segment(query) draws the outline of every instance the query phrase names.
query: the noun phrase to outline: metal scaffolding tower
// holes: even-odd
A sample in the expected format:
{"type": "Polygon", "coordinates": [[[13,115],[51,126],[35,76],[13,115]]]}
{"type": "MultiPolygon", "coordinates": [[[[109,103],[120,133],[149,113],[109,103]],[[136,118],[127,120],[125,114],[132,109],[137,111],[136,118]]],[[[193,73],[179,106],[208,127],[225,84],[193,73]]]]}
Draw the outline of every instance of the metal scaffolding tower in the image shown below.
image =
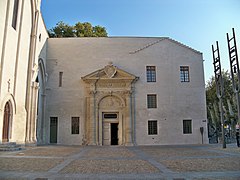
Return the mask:
{"type": "Polygon", "coordinates": [[[217,96],[219,99],[219,105],[221,121],[222,137],[222,147],[225,148],[226,148],[225,133],[224,125],[223,112],[223,107],[222,98],[224,94],[224,90],[222,74],[221,69],[220,56],[218,42],[217,40],[216,43],[217,47],[214,51],[214,46],[212,45],[213,62],[214,68],[215,78],[216,86],[217,96]]]}
{"type": "Polygon", "coordinates": [[[240,103],[239,95],[240,87],[240,79],[239,66],[237,50],[236,40],[235,35],[234,28],[232,28],[233,34],[232,38],[229,38],[228,32],[227,35],[227,41],[228,45],[229,57],[231,72],[232,82],[233,86],[233,90],[236,95],[237,104],[238,116],[238,122],[240,122],[240,103]]]}

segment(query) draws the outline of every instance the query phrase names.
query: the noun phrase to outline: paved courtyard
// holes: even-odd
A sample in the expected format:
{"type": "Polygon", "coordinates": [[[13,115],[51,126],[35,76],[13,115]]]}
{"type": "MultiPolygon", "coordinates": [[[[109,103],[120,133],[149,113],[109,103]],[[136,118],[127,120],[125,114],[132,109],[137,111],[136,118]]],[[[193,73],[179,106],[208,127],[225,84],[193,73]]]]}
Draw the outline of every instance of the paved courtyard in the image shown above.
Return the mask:
{"type": "Polygon", "coordinates": [[[240,180],[240,148],[237,148],[235,144],[227,145],[227,149],[222,149],[220,144],[214,145],[189,145],[167,146],[136,146],[132,147],[114,146],[48,146],[26,147],[24,150],[11,152],[0,152],[0,179],[15,180],[39,180],[62,179],[164,179],[183,180],[187,179],[202,180],[213,180],[217,179],[236,180],[240,180]]]}

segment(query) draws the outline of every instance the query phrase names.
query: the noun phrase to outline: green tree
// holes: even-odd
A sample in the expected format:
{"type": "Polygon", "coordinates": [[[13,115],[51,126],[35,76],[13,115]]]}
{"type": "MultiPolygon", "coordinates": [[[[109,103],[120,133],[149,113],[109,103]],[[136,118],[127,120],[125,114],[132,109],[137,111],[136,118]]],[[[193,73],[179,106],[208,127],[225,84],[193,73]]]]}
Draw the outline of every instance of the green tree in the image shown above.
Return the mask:
{"type": "Polygon", "coordinates": [[[88,22],[83,23],[79,22],[77,23],[76,23],[74,27],[76,34],[77,37],[94,37],[93,34],[93,29],[92,25],[88,22]]]}
{"type": "Polygon", "coordinates": [[[105,27],[98,26],[94,26],[96,27],[93,27],[93,33],[94,37],[107,37],[107,33],[105,27]]]}
{"type": "Polygon", "coordinates": [[[88,22],[83,22],[85,23],[78,22],[73,26],[71,26],[61,21],[57,23],[55,27],[51,28],[48,32],[50,37],[56,37],[54,38],[63,37],[107,37],[107,33],[106,28],[98,25],[99,26],[92,26],[92,24],[88,22]]]}
{"type": "Polygon", "coordinates": [[[85,28],[83,24],[79,22],[75,24],[75,32],[77,37],[84,37],[84,28],[85,28]]]}
{"type": "Polygon", "coordinates": [[[61,21],[57,23],[56,26],[49,30],[49,36],[51,37],[55,37],[59,38],[64,37],[73,37],[75,36],[74,29],[73,27],[61,21]]]}
{"type": "MultiPolygon", "coordinates": [[[[222,73],[224,85],[223,107],[224,115],[224,120],[230,125],[235,125],[237,118],[237,107],[235,95],[233,91],[232,84],[232,82],[230,74],[228,71],[223,71],[222,73]]],[[[215,78],[211,77],[206,86],[206,92],[207,112],[207,117],[210,125],[214,126],[215,129],[220,129],[221,125],[220,119],[219,104],[219,100],[217,96],[215,78]]]]}

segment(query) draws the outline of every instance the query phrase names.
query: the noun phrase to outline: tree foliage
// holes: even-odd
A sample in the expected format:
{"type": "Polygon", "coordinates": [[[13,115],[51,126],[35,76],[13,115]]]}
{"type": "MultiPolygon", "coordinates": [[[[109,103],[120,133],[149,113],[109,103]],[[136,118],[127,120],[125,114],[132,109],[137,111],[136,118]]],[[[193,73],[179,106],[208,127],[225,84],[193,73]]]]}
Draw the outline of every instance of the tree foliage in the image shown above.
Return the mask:
{"type": "Polygon", "coordinates": [[[69,37],[107,37],[107,33],[106,28],[98,25],[96,26],[92,26],[92,24],[88,22],[83,22],[85,23],[78,22],[73,26],[70,25],[65,23],[62,21],[61,21],[57,23],[56,26],[48,30],[49,36],[54,38],[69,37]]]}
{"type": "MultiPolygon", "coordinates": [[[[237,105],[235,93],[233,92],[232,83],[231,77],[229,72],[227,71],[223,71],[222,74],[223,79],[224,83],[223,107],[223,111],[224,117],[225,122],[233,127],[235,125],[238,118],[237,115],[237,105]]],[[[210,125],[211,125],[216,129],[220,129],[221,125],[220,119],[219,104],[219,100],[217,96],[215,79],[216,78],[212,77],[211,78],[207,83],[206,88],[206,92],[207,112],[207,117],[210,125]]]]}

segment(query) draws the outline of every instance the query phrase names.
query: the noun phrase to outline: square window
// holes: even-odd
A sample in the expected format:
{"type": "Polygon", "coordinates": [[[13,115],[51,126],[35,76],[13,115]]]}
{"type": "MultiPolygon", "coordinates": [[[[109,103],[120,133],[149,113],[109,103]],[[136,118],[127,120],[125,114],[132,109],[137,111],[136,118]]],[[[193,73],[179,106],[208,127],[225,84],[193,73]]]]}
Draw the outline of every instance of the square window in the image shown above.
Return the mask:
{"type": "Polygon", "coordinates": [[[148,135],[157,135],[157,128],[158,130],[157,125],[157,120],[149,120],[148,123],[148,135]]]}
{"type": "Polygon", "coordinates": [[[72,125],[71,131],[72,129],[71,133],[74,134],[79,134],[79,117],[72,117],[72,124],[71,127],[72,125]]]}
{"type": "Polygon", "coordinates": [[[150,108],[157,108],[157,95],[155,94],[148,94],[147,97],[147,107],[150,108]]]}
{"type": "Polygon", "coordinates": [[[154,66],[146,66],[146,70],[147,82],[156,82],[156,67],[154,66]]]}
{"type": "Polygon", "coordinates": [[[192,134],[192,120],[183,120],[183,134],[192,134]]]}
{"type": "Polygon", "coordinates": [[[190,82],[189,73],[189,67],[187,66],[180,66],[180,78],[181,82],[190,82]]]}

